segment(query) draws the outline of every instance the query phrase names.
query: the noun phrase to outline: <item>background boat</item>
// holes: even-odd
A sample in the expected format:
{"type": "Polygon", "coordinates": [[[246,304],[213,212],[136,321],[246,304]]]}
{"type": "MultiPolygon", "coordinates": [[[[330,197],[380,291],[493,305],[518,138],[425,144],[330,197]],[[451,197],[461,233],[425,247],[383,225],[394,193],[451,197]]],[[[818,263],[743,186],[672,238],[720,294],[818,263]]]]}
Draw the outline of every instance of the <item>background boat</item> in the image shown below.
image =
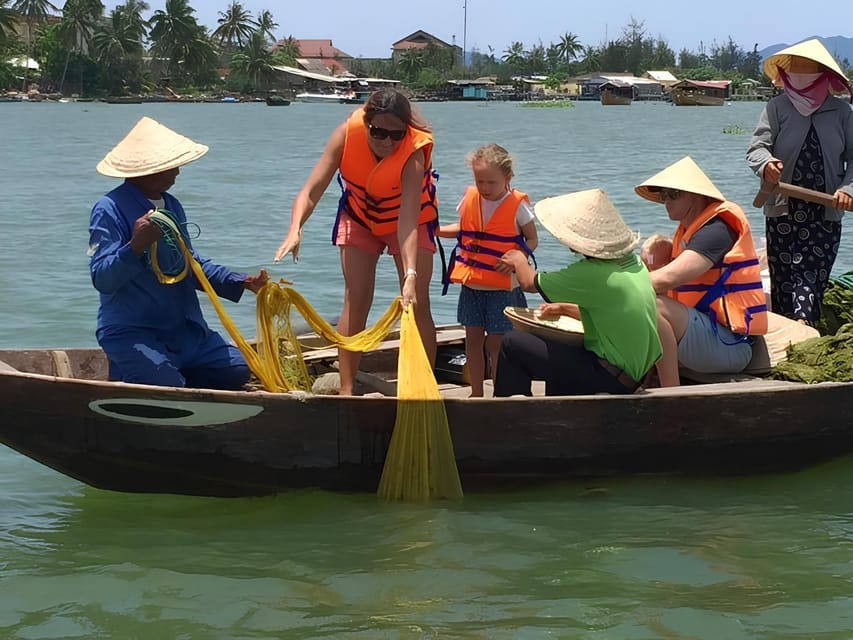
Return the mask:
{"type": "Polygon", "coordinates": [[[618,83],[613,81],[609,81],[599,85],[600,99],[601,105],[630,105],[633,100],[635,90],[634,85],[618,83]]]}
{"type": "Polygon", "coordinates": [[[273,94],[266,97],[265,101],[268,106],[286,106],[290,105],[290,100],[280,95],[276,94],[273,94]]]}
{"type": "Polygon", "coordinates": [[[672,86],[671,91],[672,103],[677,106],[722,106],[729,97],[730,81],[705,81],[683,80],[672,86]]]}

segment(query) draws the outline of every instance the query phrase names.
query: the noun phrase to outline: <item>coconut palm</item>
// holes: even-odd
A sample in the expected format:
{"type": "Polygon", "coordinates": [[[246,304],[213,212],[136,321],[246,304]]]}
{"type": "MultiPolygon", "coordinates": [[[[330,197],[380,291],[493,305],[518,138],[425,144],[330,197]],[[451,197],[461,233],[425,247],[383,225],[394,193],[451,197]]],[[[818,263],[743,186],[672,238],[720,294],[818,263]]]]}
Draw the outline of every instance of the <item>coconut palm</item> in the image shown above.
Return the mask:
{"type": "Polygon", "coordinates": [[[81,54],[87,52],[91,44],[96,26],[103,16],[104,6],[100,0],[66,0],[62,10],[62,19],[58,26],[58,36],[67,49],[65,62],[59,88],[60,94],[62,92],[71,53],[75,51],[81,54]]]}
{"type": "Polygon", "coordinates": [[[231,66],[232,70],[246,76],[251,82],[255,90],[261,89],[265,83],[274,78],[276,74],[272,55],[267,48],[266,40],[260,31],[255,31],[250,37],[247,45],[243,50],[232,57],[231,66]]]}
{"type": "Polygon", "coordinates": [[[24,20],[27,27],[27,56],[24,67],[23,90],[26,91],[28,82],[29,60],[32,54],[32,33],[33,25],[37,23],[43,23],[51,12],[56,12],[60,10],[48,0],[16,0],[12,7],[24,20]]]}
{"type": "Polygon", "coordinates": [[[561,36],[559,41],[556,46],[560,57],[564,59],[567,67],[570,64],[571,60],[576,58],[578,54],[584,50],[583,46],[578,40],[578,36],[570,32],[566,32],[561,36]]]}
{"type": "Polygon", "coordinates": [[[233,0],[226,10],[218,12],[219,18],[217,22],[219,26],[213,31],[212,36],[222,46],[232,51],[236,48],[242,49],[249,40],[254,29],[254,23],[251,17],[251,13],[237,0],[233,0]]]}
{"type": "Polygon", "coordinates": [[[195,10],[189,5],[188,0],[166,0],[164,9],[155,11],[150,21],[151,28],[149,34],[152,44],[152,55],[166,60],[170,75],[180,72],[195,74],[215,68],[217,60],[216,53],[203,27],[198,24],[194,16],[195,10]]]}
{"type": "Polygon", "coordinates": [[[408,48],[400,56],[399,63],[400,67],[407,76],[411,79],[415,78],[420,70],[425,66],[425,58],[423,50],[414,48],[408,48]]]}
{"type": "Polygon", "coordinates": [[[145,0],[126,0],[125,4],[118,7],[122,29],[127,38],[134,38],[139,42],[140,50],[142,47],[142,43],[148,32],[149,26],[142,14],[148,11],[150,7],[145,0]]]}
{"type": "Polygon", "coordinates": [[[148,4],[140,0],[127,0],[125,4],[117,7],[111,12],[107,20],[102,22],[96,29],[92,38],[92,42],[96,58],[107,70],[106,76],[111,84],[107,90],[113,94],[120,94],[126,87],[136,89],[140,87],[143,81],[141,66],[143,50],[143,40],[147,32],[146,22],[142,17],[142,12],[148,10],[148,4]]]}
{"type": "Polygon", "coordinates": [[[584,57],[582,63],[584,68],[587,73],[600,70],[601,68],[601,61],[600,50],[590,45],[589,45],[584,48],[583,53],[584,57]]]}
{"type": "Polygon", "coordinates": [[[522,42],[512,42],[510,46],[505,51],[502,60],[509,65],[517,68],[524,64],[525,58],[524,46],[522,42]]]}
{"type": "Polygon", "coordinates": [[[281,63],[290,65],[301,56],[301,53],[298,41],[291,35],[275,44],[273,48],[273,54],[275,59],[281,63]]]}
{"type": "Polygon", "coordinates": [[[13,0],[0,0],[0,45],[6,40],[11,38],[16,34],[15,27],[18,17],[18,13],[10,6],[13,0]]]}
{"type": "Polygon", "coordinates": [[[147,3],[136,0],[129,0],[124,4],[117,7],[111,12],[107,20],[101,23],[94,32],[92,39],[98,61],[108,64],[131,55],[141,55],[143,48],[142,42],[147,32],[146,22],[142,17],[142,12],[149,10],[147,3]]]}
{"type": "Polygon", "coordinates": [[[264,10],[259,12],[255,20],[257,30],[264,38],[270,42],[275,42],[276,38],[273,32],[279,25],[274,20],[273,16],[269,10],[264,10]]]}

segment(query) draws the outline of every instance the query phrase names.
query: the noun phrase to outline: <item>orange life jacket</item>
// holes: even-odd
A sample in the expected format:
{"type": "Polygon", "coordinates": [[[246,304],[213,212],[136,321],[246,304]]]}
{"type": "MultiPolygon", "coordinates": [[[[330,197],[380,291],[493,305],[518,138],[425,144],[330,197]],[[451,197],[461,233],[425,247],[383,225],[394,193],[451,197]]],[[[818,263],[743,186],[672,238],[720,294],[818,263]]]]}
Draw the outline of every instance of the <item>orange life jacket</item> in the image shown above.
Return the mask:
{"type": "MultiPolygon", "coordinates": [[[[376,159],[368,144],[363,108],[358,108],[348,119],[342,157],[339,169],[339,181],[343,190],[338,209],[338,218],[343,211],[378,236],[396,232],[401,200],[401,176],[404,165],[415,151],[422,150],[425,158],[418,225],[437,219],[437,204],[431,158],[433,143],[432,134],[410,126],[406,135],[391,155],[380,160],[376,159]]],[[[334,242],[337,233],[332,233],[334,242]]]]}
{"type": "Polygon", "coordinates": [[[520,249],[528,255],[533,255],[522,236],[518,231],[515,223],[517,208],[522,201],[530,201],[525,193],[512,189],[494,212],[488,222],[484,225],[479,191],[474,186],[468,186],[460,205],[460,230],[457,236],[457,244],[451,255],[447,270],[449,275],[446,279],[444,289],[445,293],[450,282],[469,284],[501,290],[509,290],[512,284],[511,275],[497,272],[495,268],[498,259],[510,249],[520,249]]]}
{"type": "Polygon", "coordinates": [[[676,258],[685,248],[692,236],[712,218],[719,217],[735,231],[738,237],[733,246],[720,262],[695,279],[670,291],[668,295],[681,303],[711,315],[713,320],[730,328],[733,332],[743,335],[764,335],[767,331],[767,308],[760,275],[760,269],[748,221],[740,207],[734,202],[711,203],[687,228],[679,224],[673,238],[672,258],[676,258]]]}

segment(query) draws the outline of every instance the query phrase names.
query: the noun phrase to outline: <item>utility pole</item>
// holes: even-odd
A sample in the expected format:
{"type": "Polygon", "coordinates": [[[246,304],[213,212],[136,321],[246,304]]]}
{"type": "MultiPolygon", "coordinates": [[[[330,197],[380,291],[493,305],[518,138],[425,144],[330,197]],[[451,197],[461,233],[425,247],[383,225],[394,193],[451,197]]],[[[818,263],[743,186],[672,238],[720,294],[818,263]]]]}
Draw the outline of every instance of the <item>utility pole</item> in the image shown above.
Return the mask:
{"type": "Polygon", "coordinates": [[[463,0],[463,56],[462,54],[463,62],[463,67],[467,67],[467,4],[467,0],[463,0]]]}

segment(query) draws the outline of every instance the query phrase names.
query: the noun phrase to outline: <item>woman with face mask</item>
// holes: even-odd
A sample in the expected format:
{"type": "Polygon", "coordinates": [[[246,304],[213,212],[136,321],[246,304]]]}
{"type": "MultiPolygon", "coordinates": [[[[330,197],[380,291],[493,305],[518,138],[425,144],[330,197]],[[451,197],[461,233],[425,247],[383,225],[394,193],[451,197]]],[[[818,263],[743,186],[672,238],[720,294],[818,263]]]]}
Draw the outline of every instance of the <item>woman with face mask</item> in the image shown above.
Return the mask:
{"type": "Polygon", "coordinates": [[[832,208],[772,192],[765,205],[767,252],[771,283],[771,306],[773,311],[810,325],[815,325],[820,317],[820,303],[840,245],[842,212],[853,207],[853,88],[837,63],[819,40],[813,39],[787,48],[767,58],[763,66],[764,72],[782,92],[767,103],[752,136],[746,157],[751,169],[762,179],[773,184],[783,182],[830,194],[834,200],[832,208]],[[849,93],[850,101],[833,96],[832,92],[849,93]]]}

